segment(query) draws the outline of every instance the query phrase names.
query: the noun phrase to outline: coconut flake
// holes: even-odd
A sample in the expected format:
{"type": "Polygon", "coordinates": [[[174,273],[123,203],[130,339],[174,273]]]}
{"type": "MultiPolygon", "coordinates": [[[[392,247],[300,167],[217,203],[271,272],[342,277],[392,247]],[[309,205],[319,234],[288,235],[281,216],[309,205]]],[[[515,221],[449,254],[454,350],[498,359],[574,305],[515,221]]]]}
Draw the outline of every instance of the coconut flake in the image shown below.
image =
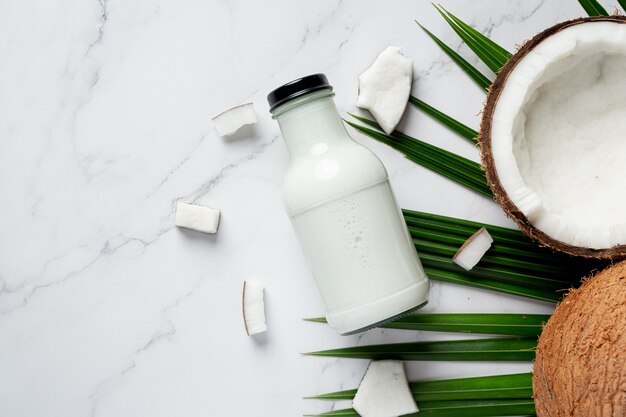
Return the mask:
{"type": "Polygon", "coordinates": [[[231,135],[245,125],[254,124],[258,121],[256,113],[254,109],[253,103],[246,103],[227,110],[214,117],[212,120],[219,136],[227,136],[231,135]]]}
{"type": "Polygon", "coordinates": [[[190,229],[210,234],[214,234],[218,231],[220,216],[220,210],[218,209],[192,204],[181,202],[177,202],[176,208],[175,223],[176,226],[190,229]]]}
{"type": "Polygon", "coordinates": [[[452,259],[454,263],[469,271],[479,262],[492,245],[493,239],[489,233],[485,228],[481,228],[469,238],[466,241],[459,249],[453,257],[452,259]]]}
{"type": "Polygon", "coordinates": [[[371,361],[358,388],[352,404],[353,407],[361,417],[396,417],[407,414],[414,413],[419,411],[409,387],[403,362],[394,360],[371,361]]]}
{"type": "Polygon", "coordinates": [[[359,76],[359,92],[356,106],[369,111],[387,134],[391,134],[396,127],[405,111],[411,91],[413,67],[413,60],[406,57],[400,53],[400,47],[388,46],[368,69],[359,76]]]}
{"type": "Polygon", "coordinates": [[[267,327],[265,320],[264,301],[264,286],[258,283],[250,281],[244,281],[242,302],[243,306],[243,313],[244,323],[247,335],[249,336],[266,331],[267,327]]]}

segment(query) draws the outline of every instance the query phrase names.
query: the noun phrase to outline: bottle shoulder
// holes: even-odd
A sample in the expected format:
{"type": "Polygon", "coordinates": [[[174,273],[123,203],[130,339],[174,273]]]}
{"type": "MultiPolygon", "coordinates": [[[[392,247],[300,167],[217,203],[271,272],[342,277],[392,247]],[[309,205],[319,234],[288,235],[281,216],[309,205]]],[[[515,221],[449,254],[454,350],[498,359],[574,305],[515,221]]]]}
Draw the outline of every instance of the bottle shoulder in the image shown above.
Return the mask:
{"type": "Polygon", "coordinates": [[[340,144],[330,146],[325,151],[318,154],[313,153],[292,159],[283,182],[283,199],[288,212],[293,213],[298,212],[305,208],[340,197],[349,193],[388,180],[387,171],[378,157],[371,150],[351,140],[340,144]]]}

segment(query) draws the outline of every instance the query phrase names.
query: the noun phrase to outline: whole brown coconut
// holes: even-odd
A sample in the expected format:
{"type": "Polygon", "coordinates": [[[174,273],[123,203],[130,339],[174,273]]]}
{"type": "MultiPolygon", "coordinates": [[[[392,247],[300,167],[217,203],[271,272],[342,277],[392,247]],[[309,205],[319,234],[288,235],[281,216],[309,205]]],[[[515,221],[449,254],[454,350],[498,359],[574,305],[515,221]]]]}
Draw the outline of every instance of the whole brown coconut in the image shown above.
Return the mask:
{"type": "MultiPolygon", "coordinates": [[[[523,58],[530,54],[538,44],[550,37],[566,29],[579,24],[598,22],[626,23],[626,16],[599,16],[584,18],[580,18],[560,23],[541,32],[525,43],[518,50],[506,63],[499,72],[489,91],[482,116],[479,140],[483,168],[496,200],[502,207],[508,216],[514,220],[523,232],[543,246],[572,255],[592,258],[617,259],[626,257],[626,245],[619,245],[608,248],[597,249],[589,247],[577,246],[555,239],[536,227],[515,204],[505,189],[495,167],[494,156],[492,150],[492,133],[493,116],[500,97],[511,73],[523,58]]],[[[615,192],[623,192],[623,190],[615,190],[615,192]]]]}
{"type": "Polygon", "coordinates": [[[533,371],[533,390],[538,417],[626,417],[626,261],[610,267],[584,282],[580,288],[571,291],[558,306],[540,336],[533,371]]]}

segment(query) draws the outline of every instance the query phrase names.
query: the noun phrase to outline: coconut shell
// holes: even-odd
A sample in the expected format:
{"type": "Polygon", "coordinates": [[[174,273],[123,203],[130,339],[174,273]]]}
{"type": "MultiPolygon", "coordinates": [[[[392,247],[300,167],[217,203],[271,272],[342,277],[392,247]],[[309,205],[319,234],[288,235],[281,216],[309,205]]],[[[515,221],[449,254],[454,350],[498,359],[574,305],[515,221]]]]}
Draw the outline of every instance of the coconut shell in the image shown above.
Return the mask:
{"type": "Polygon", "coordinates": [[[580,288],[572,290],[557,307],[555,312],[545,326],[539,339],[533,371],[533,391],[538,417],[626,417],[626,260],[586,280],[580,288]]]}
{"type": "Polygon", "coordinates": [[[572,255],[592,258],[613,259],[626,257],[626,244],[604,249],[597,249],[574,246],[552,238],[534,226],[511,200],[501,183],[496,170],[492,150],[492,142],[491,133],[493,116],[497,102],[507,82],[508,77],[518,63],[523,58],[543,40],[567,28],[575,25],[590,22],[607,22],[626,23],[626,16],[599,16],[575,19],[558,24],[543,31],[524,43],[519,49],[506,63],[498,73],[488,93],[482,117],[479,139],[483,169],[485,170],[488,182],[497,202],[502,206],[507,215],[515,221],[523,232],[543,246],[572,255]]]}

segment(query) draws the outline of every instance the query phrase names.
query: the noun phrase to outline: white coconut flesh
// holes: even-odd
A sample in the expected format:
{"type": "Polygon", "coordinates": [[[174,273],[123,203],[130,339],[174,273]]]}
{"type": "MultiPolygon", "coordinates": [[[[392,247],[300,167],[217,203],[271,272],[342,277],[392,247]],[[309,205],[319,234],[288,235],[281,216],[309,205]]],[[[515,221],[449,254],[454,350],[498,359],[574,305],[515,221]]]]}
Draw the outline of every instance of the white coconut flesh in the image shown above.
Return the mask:
{"type": "Polygon", "coordinates": [[[176,208],[175,221],[176,226],[211,234],[217,233],[220,220],[220,210],[218,209],[192,204],[181,202],[177,202],[176,208]]]}
{"type": "Polygon", "coordinates": [[[258,333],[265,332],[267,329],[265,314],[264,293],[264,286],[259,283],[251,281],[245,281],[243,287],[243,295],[242,299],[243,305],[243,314],[245,329],[248,336],[251,336],[258,333]]]}
{"type": "Polygon", "coordinates": [[[475,233],[463,244],[452,258],[453,262],[460,266],[464,269],[469,271],[479,262],[492,245],[493,239],[489,233],[485,228],[481,228],[475,233]]]}
{"type": "Polygon", "coordinates": [[[405,111],[409,98],[412,86],[413,60],[406,57],[401,53],[399,47],[388,46],[368,69],[359,76],[359,92],[357,102],[357,106],[369,111],[387,134],[392,133],[401,119],[405,111]]]}
{"type": "Polygon", "coordinates": [[[246,103],[227,110],[212,118],[212,121],[219,136],[228,136],[233,134],[245,125],[254,124],[258,121],[253,103],[246,103]]]}
{"type": "Polygon", "coordinates": [[[407,414],[414,413],[419,411],[409,387],[403,362],[395,360],[382,360],[371,362],[358,388],[352,403],[353,408],[362,417],[396,417],[407,414]]]}
{"type": "Polygon", "coordinates": [[[571,26],[545,39],[519,61],[508,77],[494,109],[491,132],[491,144],[494,162],[499,181],[511,200],[535,227],[554,239],[573,246],[601,249],[626,244],[626,25],[612,22],[590,22],[571,26]]]}

